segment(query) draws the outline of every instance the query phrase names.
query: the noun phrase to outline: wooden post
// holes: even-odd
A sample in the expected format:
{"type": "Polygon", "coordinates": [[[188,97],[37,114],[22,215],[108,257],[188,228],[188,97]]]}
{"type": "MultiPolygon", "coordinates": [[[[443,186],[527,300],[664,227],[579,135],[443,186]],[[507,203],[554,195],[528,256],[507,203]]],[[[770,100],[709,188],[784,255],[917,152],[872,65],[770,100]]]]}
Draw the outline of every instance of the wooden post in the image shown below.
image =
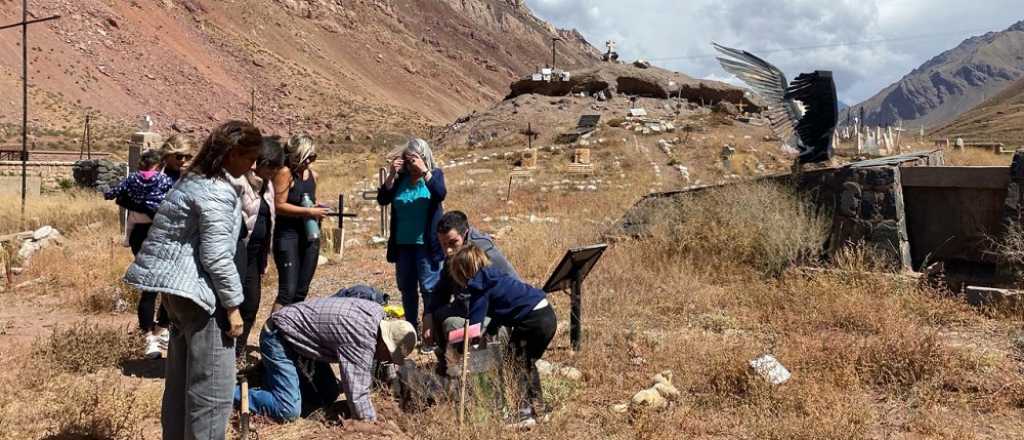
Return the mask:
{"type": "Polygon", "coordinates": [[[13,252],[13,245],[9,247],[7,242],[0,242],[0,257],[3,257],[3,263],[6,279],[6,290],[11,291],[13,288],[13,278],[12,261],[14,253],[13,252]]]}
{"type": "Polygon", "coordinates": [[[581,301],[582,281],[577,276],[572,285],[570,295],[571,306],[570,325],[570,338],[572,350],[578,352],[581,347],[581,330],[582,326],[581,321],[581,301]]]}
{"type": "MultiPolygon", "coordinates": [[[[387,234],[388,230],[387,226],[388,218],[388,206],[379,205],[380,211],[380,236],[387,239],[387,234]]],[[[386,179],[386,168],[379,168],[379,184],[382,188],[386,179]]]]}
{"type": "MultiPolygon", "coordinates": [[[[140,144],[130,144],[129,147],[127,168],[126,172],[126,176],[138,170],[138,165],[141,155],[143,146],[140,144]]],[[[127,217],[127,210],[124,208],[119,208],[119,222],[122,234],[122,235],[126,235],[127,217]]]]}
{"type": "Polygon", "coordinates": [[[514,174],[510,174],[509,179],[508,189],[507,190],[506,201],[511,201],[511,193],[513,182],[513,180],[515,176],[514,174]]]}

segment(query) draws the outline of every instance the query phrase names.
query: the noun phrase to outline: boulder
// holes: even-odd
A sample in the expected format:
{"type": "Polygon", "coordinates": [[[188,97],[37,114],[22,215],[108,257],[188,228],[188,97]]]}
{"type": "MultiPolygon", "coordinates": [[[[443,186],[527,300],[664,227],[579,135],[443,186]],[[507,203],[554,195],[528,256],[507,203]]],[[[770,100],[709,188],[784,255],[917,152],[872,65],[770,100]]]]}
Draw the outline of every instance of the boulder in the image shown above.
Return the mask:
{"type": "Polygon", "coordinates": [[[713,106],[713,112],[724,114],[730,116],[736,116],[741,113],[738,107],[734,103],[726,101],[721,101],[713,106]]]}

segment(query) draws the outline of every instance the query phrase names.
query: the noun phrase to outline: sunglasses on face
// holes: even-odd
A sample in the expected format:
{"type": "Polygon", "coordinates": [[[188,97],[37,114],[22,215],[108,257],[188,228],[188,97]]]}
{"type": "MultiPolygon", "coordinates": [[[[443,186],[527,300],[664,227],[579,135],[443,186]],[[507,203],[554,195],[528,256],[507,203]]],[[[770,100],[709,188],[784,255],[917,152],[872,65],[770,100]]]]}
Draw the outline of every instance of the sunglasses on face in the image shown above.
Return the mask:
{"type": "Polygon", "coordinates": [[[189,154],[176,154],[175,156],[178,161],[186,161],[191,160],[193,156],[189,154]]]}

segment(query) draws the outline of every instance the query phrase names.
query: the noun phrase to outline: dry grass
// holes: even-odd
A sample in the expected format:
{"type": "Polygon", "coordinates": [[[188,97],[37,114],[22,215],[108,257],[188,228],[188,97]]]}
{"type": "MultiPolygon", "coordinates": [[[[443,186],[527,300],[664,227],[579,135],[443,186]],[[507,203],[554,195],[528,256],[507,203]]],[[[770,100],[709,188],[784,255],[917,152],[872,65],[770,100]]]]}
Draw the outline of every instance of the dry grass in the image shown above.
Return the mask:
{"type": "Polygon", "coordinates": [[[811,205],[783,187],[769,184],[744,184],[724,187],[684,196],[655,206],[654,211],[647,216],[652,235],[651,245],[665,253],[665,259],[683,258],[699,261],[709,270],[718,270],[731,267],[751,268],[769,274],[777,274],[794,263],[812,262],[819,256],[828,226],[825,219],[815,214],[811,205]]]}
{"type": "Polygon", "coordinates": [[[946,165],[955,166],[1009,166],[1012,159],[1013,154],[996,154],[992,150],[979,148],[965,148],[960,150],[954,149],[948,149],[944,151],[944,157],[946,165]]]}
{"type": "Polygon", "coordinates": [[[27,199],[24,222],[21,215],[19,198],[7,196],[0,197],[0,205],[11,207],[0,211],[0,234],[14,233],[37,228],[44,225],[51,225],[66,235],[96,224],[117,224],[117,206],[112,202],[105,202],[100,194],[93,191],[81,190],[72,190],[42,197],[27,199]]]}
{"type": "Polygon", "coordinates": [[[46,438],[52,440],[133,440],[143,438],[145,422],[159,412],[159,405],[154,405],[155,401],[153,393],[142,392],[138,386],[131,386],[120,382],[116,376],[108,374],[89,378],[84,381],[74,381],[66,391],[65,398],[60,401],[49,411],[48,418],[53,421],[54,427],[46,438]]]}

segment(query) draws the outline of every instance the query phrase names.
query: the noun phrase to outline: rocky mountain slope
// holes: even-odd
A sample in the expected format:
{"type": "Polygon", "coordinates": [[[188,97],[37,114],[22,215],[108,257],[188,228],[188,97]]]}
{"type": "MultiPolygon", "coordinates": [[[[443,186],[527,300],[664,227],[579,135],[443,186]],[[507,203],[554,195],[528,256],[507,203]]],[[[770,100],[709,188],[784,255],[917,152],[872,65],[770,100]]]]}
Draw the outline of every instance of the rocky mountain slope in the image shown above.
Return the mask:
{"type": "Polygon", "coordinates": [[[962,138],[968,141],[993,141],[1006,143],[1009,147],[1019,147],[1024,146],[1024,78],[1005,89],[999,94],[964,114],[952,122],[935,130],[931,135],[937,138],[962,138]]]}
{"type": "MultiPolygon", "coordinates": [[[[958,116],[998,93],[1024,75],[1024,20],[1004,30],[967,39],[958,46],[935,57],[866,101],[850,108],[855,117],[863,107],[866,122],[871,125],[895,125],[899,120],[910,126],[936,127],[952,121],[958,116]]],[[[840,119],[846,120],[845,112],[840,119]]]]}
{"type": "MultiPolygon", "coordinates": [[[[34,27],[30,32],[32,122],[34,131],[54,132],[80,126],[84,111],[96,112],[100,120],[120,124],[150,114],[159,128],[189,131],[229,117],[249,118],[251,94],[255,91],[258,123],[278,131],[304,130],[343,134],[442,124],[475,109],[487,107],[507,95],[509,82],[551,61],[551,37],[561,37],[556,49],[560,67],[584,67],[597,59],[597,51],[576,32],[559,30],[539,19],[519,0],[148,0],[119,1],[87,0],[37,0],[29,3],[35,17],[61,13],[63,19],[34,27]]],[[[20,122],[20,40],[17,30],[3,32],[0,48],[0,125],[20,122]]],[[[20,1],[0,0],[0,23],[20,20],[20,1]]]]}

